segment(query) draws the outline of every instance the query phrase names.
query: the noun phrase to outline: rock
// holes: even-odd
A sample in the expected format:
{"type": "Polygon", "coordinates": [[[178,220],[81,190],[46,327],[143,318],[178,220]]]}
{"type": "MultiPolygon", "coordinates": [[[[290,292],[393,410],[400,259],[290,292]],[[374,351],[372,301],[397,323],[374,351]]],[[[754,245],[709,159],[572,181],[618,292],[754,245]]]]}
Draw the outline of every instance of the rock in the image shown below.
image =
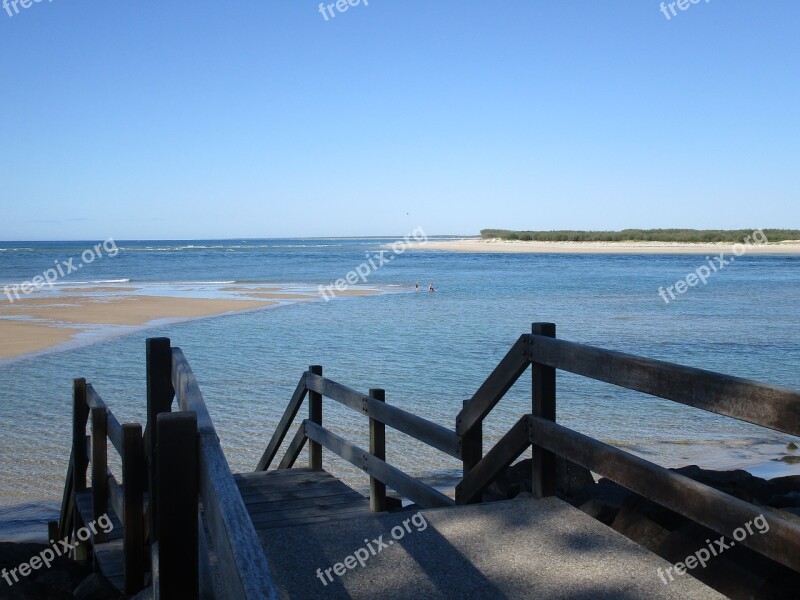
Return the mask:
{"type": "Polygon", "coordinates": [[[798,447],[795,443],[791,442],[790,441],[787,445],[787,450],[792,451],[797,450],[798,448],[798,447]]]}
{"type": "MultiPolygon", "coordinates": [[[[484,492],[484,501],[494,501],[505,500],[519,497],[522,492],[532,493],[532,459],[525,459],[507,468],[484,492]]],[[[594,480],[589,471],[560,457],[556,458],[556,466],[557,488],[559,495],[570,497],[581,491],[586,485],[594,484],[594,480]]]]}
{"type": "Polygon", "coordinates": [[[792,491],[785,494],[772,496],[767,502],[769,506],[777,508],[794,507],[800,507],[800,492],[792,491]]]}
{"type": "Polygon", "coordinates": [[[0,598],[4,600],[73,600],[73,594],[66,592],[32,581],[22,581],[13,585],[9,588],[5,581],[0,580],[0,598]]]}
{"type": "Polygon", "coordinates": [[[152,587],[147,587],[141,591],[135,596],[134,596],[132,600],[153,600],[153,591],[152,587]]]}
{"type": "Polygon", "coordinates": [[[74,596],[75,600],[122,600],[123,596],[119,592],[108,579],[99,573],[92,573],[82,581],[74,591],[74,596]]]}
{"type": "Polygon", "coordinates": [[[787,464],[791,464],[792,465],[796,464],[800,464],[800,456],[794,455],[786,455],[778,459],[776,459],[787,464]]]}
{"type": "Polygon", "coordinates": [[[619,511],[619,508],[602,501],[601,499],[592,498],[577,507],[578,509],[599,521],[611,527],[619,511]]]}

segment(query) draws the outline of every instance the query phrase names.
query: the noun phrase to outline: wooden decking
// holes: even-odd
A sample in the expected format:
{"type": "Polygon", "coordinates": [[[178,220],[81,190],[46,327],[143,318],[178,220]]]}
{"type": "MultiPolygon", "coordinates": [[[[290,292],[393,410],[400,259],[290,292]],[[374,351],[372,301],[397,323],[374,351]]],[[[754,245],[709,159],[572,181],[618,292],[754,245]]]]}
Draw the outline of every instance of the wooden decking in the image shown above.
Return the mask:
{"type": "MultiPolygon", "coordinates": [[[[108,534],[106,542],[98,543],[92,533],[91,541],[97,567],[121,593],[124,589],[124,568],[123,525],[114,511],[109,509],[108,515],[114,528],[108,534]]],[[[92,492],[88,491],[76,493],[76,504],[83,525],[93,522],[92,492]]]]}
{"type": "Polygon", "coordinates": [[[369,500],[327,472],[301,468],[256,472],[233,475],[256,531],[302,525],[307,525],[370,515],[369,500]]]}

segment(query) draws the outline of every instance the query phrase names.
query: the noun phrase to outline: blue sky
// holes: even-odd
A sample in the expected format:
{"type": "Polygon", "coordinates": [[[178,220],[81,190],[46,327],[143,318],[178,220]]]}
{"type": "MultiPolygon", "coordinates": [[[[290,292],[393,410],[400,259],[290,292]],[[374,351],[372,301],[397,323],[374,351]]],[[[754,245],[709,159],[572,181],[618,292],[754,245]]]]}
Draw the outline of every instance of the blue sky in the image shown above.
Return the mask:
{"type": "Polygon", "coordinates": [[[174,1],[160,2],[45,0],[10,16],[0,9],[0,89],[4,107],[0,125],[0,240],[198,238],[400,235],[420,225],[430,234],[474,234],[484,227],[528,229],[618,229],[627,227],[800,228],[800,3],[793,0],[713,0],[692,5],[667,21],[656,0],[573,1],[371,0],[325,21],[316,2],[301,0],[174,1]]]}

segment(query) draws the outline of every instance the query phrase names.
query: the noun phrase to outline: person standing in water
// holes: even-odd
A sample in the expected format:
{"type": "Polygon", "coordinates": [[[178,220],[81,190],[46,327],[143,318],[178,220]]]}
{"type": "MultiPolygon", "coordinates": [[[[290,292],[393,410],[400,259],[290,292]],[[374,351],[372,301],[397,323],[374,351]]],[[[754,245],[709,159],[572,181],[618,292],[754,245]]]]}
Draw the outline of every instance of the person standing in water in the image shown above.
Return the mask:
{"type": "Polygon", "coordinates": [[[431,283],[428,288],[428,292],[434,292],[436,291],[431,283]]]}
{"type": "Polygon", "coordinates": [[[420,290],[420,286],[419,282],[416,282],[415,287],[415,291],[418,293],[420,290]]]}

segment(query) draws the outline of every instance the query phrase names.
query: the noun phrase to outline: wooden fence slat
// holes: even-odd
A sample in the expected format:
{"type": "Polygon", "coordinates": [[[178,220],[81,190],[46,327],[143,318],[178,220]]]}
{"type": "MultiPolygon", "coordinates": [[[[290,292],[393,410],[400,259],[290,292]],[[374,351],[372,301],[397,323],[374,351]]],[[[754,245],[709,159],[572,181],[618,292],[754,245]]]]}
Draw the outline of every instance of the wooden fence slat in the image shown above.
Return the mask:
{"type": "Polygon", "coordinates": [[[280,470],[291,469],[297,460],[307,441],[305,426],[305,420],[300,426],[290,444],[284,457],[280,462],[277,468],[280,470]]]}
{"type": "MultiPolygon", "coordinates": [[[[385,424],[373,418],[369,418],[370,447],[370,454],[376,458],[386,462],[386,443],[385,424]]],[[[372,476],[370,478],[370,508],[372,512],[386,512],[386,485],[372,476]]],[[[369,394],[370,398],[377,402],[385,402],[385,389],[369,389],[369,394]]]]}
{"type": "MultiPolygon", "coordinates": [[[[556,421],[556,369],[538,362],[532,362],[532,414],[552,421],[556,421]]],[[[532,459],[532,497],[539,498],[553,496],[556,492],[555,456],[550,452],[540,448],[534,448],[532,459]]],[[[545,336],[551,338],[556,338],[556,325],[552,323],[533,323],[531,340],[536,336],[545,336]]]]}
{"type": "Polygon", "coordinates": [[[274,433],[266,449],[255,470],[258,471],[264,471],[268,469],[275,457],[302,405],[308,391],[306,384],[307,372],[304,372],[274,433]]]}
{"type": "Polygon", "coordinates": [[[529,345],[529,357],[531,361],[629,389],[641,392],[794,435],[800,435],[800,392],[699,369],[636,356],[576,343],[534,335],[529,345]]]}
{"type": "Polygon", "coordinates": [[[485,417],[519,378],[529,365],[528,356],[528,341],[527,336],[523,335],[515,343],[510,350],[476,392],[471,399],[458,415],[456,421],[456,432],[459,436],[463,436],[485,418],[485,417]]]}
{"type": "Polygon", "coordinates": [[[198,540],[197,423],[196,414],[189,412],[159,413],[156,423],[158,444],[157,451],[157,473],[164,484],[157,486],[155,492],[158,517],[154,539],[159,543],[160,579],[156,582],[159,598],[184,598],[188,600],[197,600],[199,596],[198,540]]]}
{"type": "MultiPolygon", "coordinates": [[[[91,428],[92,432],[91,469],[93,512],[93,517],[95,522],[108,513],[108,491],[107,474],[108,470],[107,451],[107,409],[103,407],[91,408],[91,428]]],[[[99,528],[94,536],[97,543],[107,542],[107,535],[99,528]]]]}
{"type": "Polygon", "coordinates": [[[73,421],[72,433],[73,437],[72,444],[73,468],[73,490],[75,494],[86,490],[86,477],[88,466],[88,457],[86,437],[86,427],[89,415],[89,409],[87,405],[87,387],[86,380],[82,378],[73,380],[73,421]]]}
{"type": "Polygon", "coordinates": [[[124,570],[125,594],[134,594],[143,588],[145,567],[144,508],[144,493],[146,468],[141,424],[124,424],[122,428],[122,461],[123,493],[122,512],[118,514],[123,523],[124,535],[123,542],[125,558],[124,570]]]}
{"type": "Polygon", "coordinates": [[[783,518],[774,511],[748,503],[633,455],[556,424],[546,419],[531,416],[531,442],[605,477],[657,503],[728,537],[732,537],[735,530],[763,514],[769,525],[769,533],[746,536],[740,543],[796,571],[800,571],[800,525],[783,518]]]}
{"type": "Polygon", "coordinates": [[[309,373],[306,384],[309,389],[346,406],[370,418],[383,423],[390,427],[458,459],[462,458],[461,439],[454,432],[442,426],[392,405],[374,400],[368,396],[329,379],[309,373]]]}
{"type": "Polygon", "coordinates": [[[429,486],[415,479],[383,461],[371,455],[363,449],[348,442],[339,436],[310,421],[306,421],[306,435],[326,448],[365,472],[424,508],[433,508],[451,506],[455,504],[453,500],[429,486]]]}
{"type": "MultiPolygon", "coordinates": [[[[322,394],[309,390],[309,421],[321,426],[322,424],[322,394]]],[[[322,471],[322,445],[313,441],[309,445],[309,468],[316,471],[322,471]]],[[[316,365],[309,366],[309,373],[314,375],[321,376],[323,372],[322,366],[316,365]]]]}
{"type": "Polygon", "coordinates": [[[457,485],[455,491],[457,504],[467,504],[481,501],[481,494],[497,477],[502,471],[514,462],[530,445],[529,423],[527,417],[522,417],[469,472],[457,485]]]}

